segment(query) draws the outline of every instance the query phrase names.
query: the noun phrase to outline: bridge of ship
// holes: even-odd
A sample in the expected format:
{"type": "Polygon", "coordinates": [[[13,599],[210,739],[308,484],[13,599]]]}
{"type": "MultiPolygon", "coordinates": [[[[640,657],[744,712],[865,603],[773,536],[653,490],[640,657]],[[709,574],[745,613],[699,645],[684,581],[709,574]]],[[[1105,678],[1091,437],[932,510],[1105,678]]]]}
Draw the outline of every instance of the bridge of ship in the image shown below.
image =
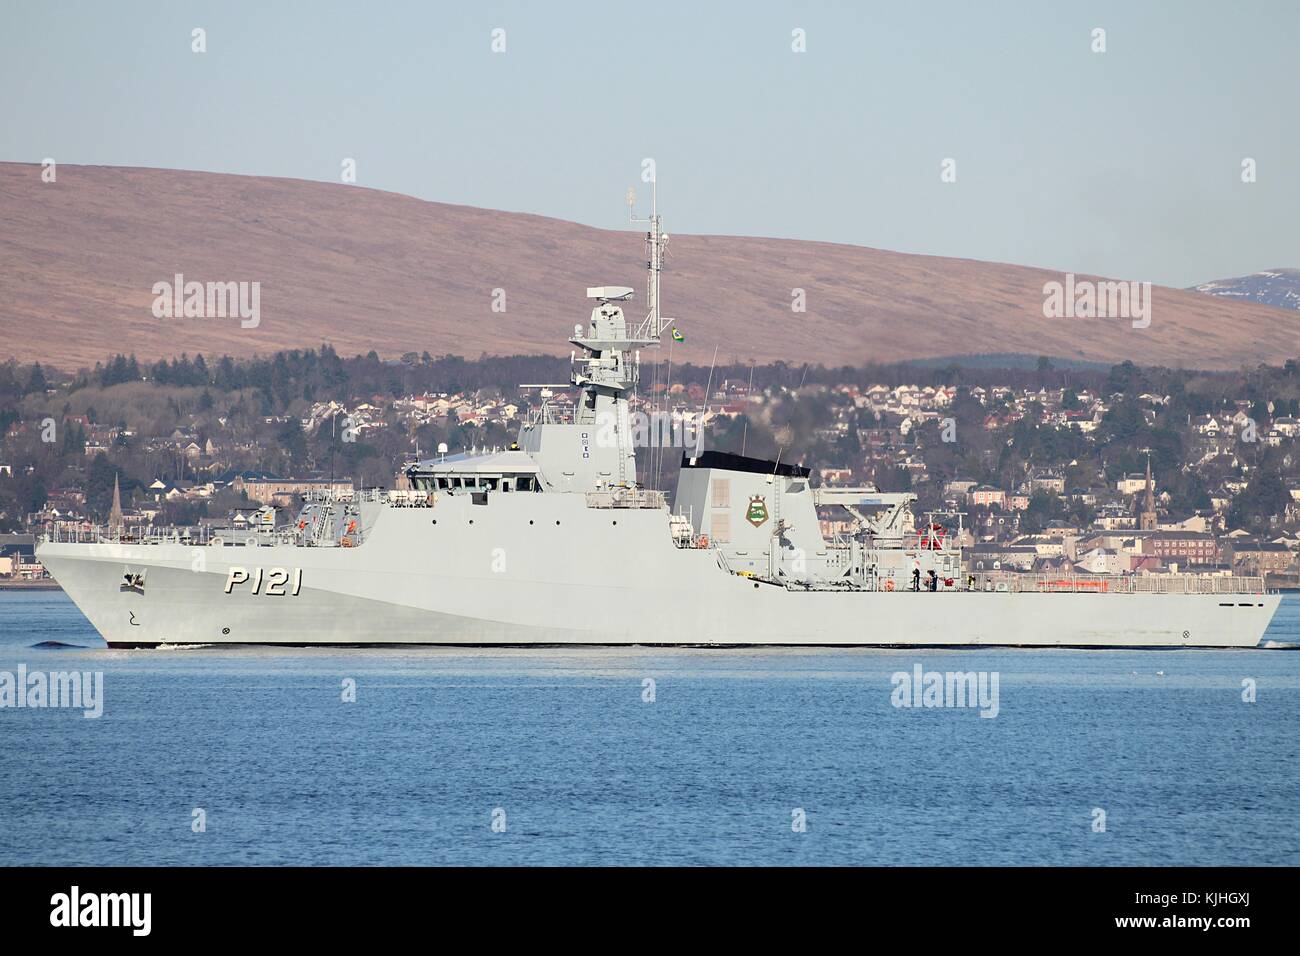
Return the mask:
{"type": "Polygon", "coordinates": [[[498,492],[534,492],[542,489],[540,468],[532,457],[523,451],[513,449],[478,455],[464,454],[420,462],[406,470],[413,491],[419,492],[440,492],[448,494],[498,492]]]}

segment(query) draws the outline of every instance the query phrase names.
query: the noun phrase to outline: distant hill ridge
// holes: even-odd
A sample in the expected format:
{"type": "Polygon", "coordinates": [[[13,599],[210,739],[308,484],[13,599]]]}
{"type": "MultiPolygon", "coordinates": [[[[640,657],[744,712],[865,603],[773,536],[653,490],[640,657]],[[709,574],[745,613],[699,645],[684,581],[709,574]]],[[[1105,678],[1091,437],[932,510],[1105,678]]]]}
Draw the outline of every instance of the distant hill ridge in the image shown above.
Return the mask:
{"type": "MultiPolygon", "coordinates": [[[[624,283],[639,289],[630,311],[640,315],[644,273],[642,236],[536,216],[445,204],[340,184],[169,170],[59,165],[57,183],[42,183],[39,165],[0,163],[0,358],[37,359],[65,367],[94,363],[119,350],[146,359],[189,353],[249,355],[330,343],[342,354],[365,353],[568,354],[567,335],[589,315],[587,286],[624,283]],[[259,323],[244,329],[238,318],[154,318],[154,285],[180,274],[189,282],[259,282],[259,323]]],[[[1063,361],[1227,368],[1273,361],[1300,353],[1300,313],[1193,291],[1155,288],[1151,327],[1137,330],[1125,319],[1043,318],[1044,283],[1062,280],[1061,274],[1028,267],[907,254],[840,244],[761,238],[686,235],[675,231],[663,288],[665,313],[677,317],[687,342],[671,347],[676,361],[747,360],[854,365],[970,354],[1050,355],[1063,361]],[[807,312],[790,309],[795,289],[805,290],[807,312]]]]}
{"type": "Polygon", "coordinates": [[[1285,309],[1300,310],[1300,269],[1274,269],[1234,278],[1217,280],[1192,287],[1194,291],[1241,300],[1249,301],[1285,309]]]}

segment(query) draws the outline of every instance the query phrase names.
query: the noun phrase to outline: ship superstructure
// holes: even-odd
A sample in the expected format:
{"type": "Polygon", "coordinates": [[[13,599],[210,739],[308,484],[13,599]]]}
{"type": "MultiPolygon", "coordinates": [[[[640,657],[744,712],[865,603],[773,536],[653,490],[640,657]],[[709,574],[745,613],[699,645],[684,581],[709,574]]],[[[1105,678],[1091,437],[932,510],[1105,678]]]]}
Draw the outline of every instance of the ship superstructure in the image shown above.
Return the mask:
{"type": "Polygon", "coordinates": [[[164,644],[799,645],[1256,646],[1280,602],[1257,578],[1047,576],[963,573],[960,520],[915,522],[913,494],[884,494],[873,488],[814,487],[808,467],[685,446],[673,500],[638,476],[638,435],[628,408],[640,378],[640,350],[656,348],[671,322],[660,314],[660,284],[666,243],[655,201],[647,224],[647,314],[638,321],[625,314],[635,290],[625,286],[588,287],[591,316],[573,329],[573,413],[561,413],[544,399],[508,450],[431,457],[405,468],[405,489],[310,494],[294,524],[279,529],[199,537],[177,530],[129,541],[119,528],[93,541],[43,541],[37,555],[112,647],[164,644]],[[852,531],[829,539],[822,533],[819,508],[847,514],[852,531]]]}

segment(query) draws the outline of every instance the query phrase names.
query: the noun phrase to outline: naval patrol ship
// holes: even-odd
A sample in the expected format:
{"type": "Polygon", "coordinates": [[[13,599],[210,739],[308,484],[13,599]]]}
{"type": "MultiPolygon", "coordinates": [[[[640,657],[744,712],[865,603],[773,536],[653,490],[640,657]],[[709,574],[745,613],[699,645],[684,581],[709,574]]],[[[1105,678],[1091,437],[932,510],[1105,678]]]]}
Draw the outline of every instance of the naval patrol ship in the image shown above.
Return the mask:
{"type": "Polygon", "coordinates": [[[115,530],[89,541],[44,540],[36,554],[111,647],[178,645],[644,645],[1244,647],[1257,646],[1281,600],[1258,577],[1098,576],[966,573],[959,536],[929,520],[916,527],[910,494],[883,494],[872,488],[814,487],[807,466],[686,447],[672,501],[642,478],[629,400],[639,384],[640,350],[657,347],[673,321],[660,315],[660,281],[667,240],[654,207],[647,221],[647,313],[640,320],[626,313],[632,287],[589,287],[590,318],[574,328],[571,386],[579,397],[571,413],[544,399],[508,450],[434,457],[408,466],[403,488],[310,495],[295,523],[283,529],[195,538],[179,530],[130,541],[115,530]],[[853,532],[828,538],[822,532],[818,509],[848,514],[853,532]]]}

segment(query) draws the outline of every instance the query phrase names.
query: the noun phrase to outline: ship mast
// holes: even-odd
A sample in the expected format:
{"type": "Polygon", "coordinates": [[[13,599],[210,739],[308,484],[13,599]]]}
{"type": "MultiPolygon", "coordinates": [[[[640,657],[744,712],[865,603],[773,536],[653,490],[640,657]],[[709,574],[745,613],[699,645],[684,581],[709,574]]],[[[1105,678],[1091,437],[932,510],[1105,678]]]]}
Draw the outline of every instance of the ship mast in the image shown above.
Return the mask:
{"type": "Polygon", "coordinates": [[[661,316],[660,301],[660,277],[662,270],[664,254],[669,237],[661,231],[661,218],[657,210],[657,172],[651,180],[651,212],[649,217],[639,218],[635,216],[634,209],[636,197],[634,188],[628,188],[629,222],[647,224],[649,228],[646,234],[647,266],[647,315],[634,337],[648,344],[658,344],[669,320],[661,316]]]}
{"type": "MultiPolygon", "coordinates": [[[[647,314],[634,336],[643,344],[656,347],[660,344],[664,330],[672,321],[662,316],[660,305],[660,280],[668,236],[661,231],[661,217],[657,209],[657,169],[651,179],[651,210],[649,218],[638,218],[635,214],[636,190],[630,186],[626,195],[629,209],[629,223],[646,223],[649,227],[645,237],[647,257],[647,314]]],[[[657,456],[662,454],[662,449],[651,448],[651,474],[658,474],[657,456]]],[[[639,380],[639,351],[636,357],[636,379],[639,380]]],[[[658,397],[654,408],[658,413],[658,397]]]]}

